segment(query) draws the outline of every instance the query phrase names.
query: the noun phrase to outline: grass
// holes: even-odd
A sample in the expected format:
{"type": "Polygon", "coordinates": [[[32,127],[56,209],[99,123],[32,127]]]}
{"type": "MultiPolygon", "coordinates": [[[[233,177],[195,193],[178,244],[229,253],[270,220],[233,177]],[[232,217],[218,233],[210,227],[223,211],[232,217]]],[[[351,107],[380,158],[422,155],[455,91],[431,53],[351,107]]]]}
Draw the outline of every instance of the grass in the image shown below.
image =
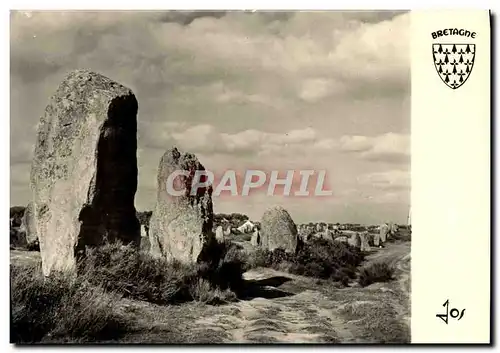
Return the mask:
{"type": "Polygon", "coordinates": [[[386,282],[392,280],[394,275],[394,268],[388,264],[384,262],[377,262],[364,267],[359,270],[358,278],[358,282],[363,288],[373,283],[378,282],[386,282]]]}
{"type": "Polygon", "coordinates": [[[216,294],[208,292],[219,290],[216,295],[222,300],[225,292],[230,301],[235,295],[229,293],[233,290],[238,290],[243,282],[242,275],[244,271],[243,265],[232,253],[231,247],[228,243],[220,244],[214,242],[212,247],[209,251],[217,261],[205,261],[195,265],[188,265],[177,262],[169,262],[164,258],[153,258],[149,254],[137,251],[132,246],[125,246],[119,243],[107,244],[101,247],[88,250],[85,258],[80,261],[78,269],[79,274],[89,279],[90,283],[103,286],[106,290],[119,293],[126,297],[137,300],[142,300],[161,305],[174,304],[210,297],[216,294]],[[206,294],[199,294],[202,289],[206,290],[206,294]],[[204,284],[200,285],[202,279],[204,284]]]}
{"type": "Polygon", "coordinates": [[[61,342],[88,342],[118,339],[120,335],[132,330],[123,316],[119,315],[117,305],[121,297],[150,302],[161,305],[182,303],[188,301],[195,301],[216,305],[236,300],[238,291],[244,286],[242,276],[245,267],[238,250],[227,243],[221,244],[213,243],[210,250],[219,260],[205,261],[195,265],[185,265],[178,262],[169,262],[161,258],[154,258],[129,246],[116,243],[87,250],[86,256],[77,262],[78,275],[73,277],[63,274],[55,273],[48,277],[43,276],[39,263],[21,266],[17,265],[11,267],[11,343],[61,342]]]}
{"type": "Polygon", "coordinates": [[[400,228],[396,233],[391,235],[388,239],[389,242],[407,242],[411,241],[411,231],[408,229],[400,228]]]}
{"type": "Polygon", "coordinates": [[[249,267],[270,267],[275,269],[289,272],[295,274],[324,279],[328,279],[341,282],[343,285],[347,285],[350,279],[355,278],[357,268],[364,259],[363,253],[358,249],[347,244],[319,239],[312,239],[311,241],[303,245],[297,254],[289,254],[280,249],[276,249],[271,251],[259,249],[249,257],[249,267]]]}
{"type": "Polygon", "coordinates": [[[348,303],[340,309],[340,313],[346,321],[352,322],[361,329],[363,336],[359,337],[366,343],[410,343],[410,332],[408,327],[406,327],[399,317],[399,313],[394,309],[393,302],[398,300],[394,294],[386,293],[383,297],[379,294],[366,293],[365,297],[372,300],[362,303],[356,302],[348,303]]]}
{"type": "Polygon", "coordinates": [[[43,277],[39,263],[26,266],[11,266],[11,322],[10,339],[12,343],[61,342],[91,342],[119,336],[130,329],[124,318],[116,312],[116,304],[120,296],[99,286],[93,286],[84,278],[73,278],[60,274],[47,278],[43,277]]]}
{"type": "Polygon", "coordinates": [[[246,233],[236,234],[232,233],[227,236],[227,238],[228,240],[241,242],[244,241],[250,241],[251,239],[253,234],[251,233],[246,233]]]}

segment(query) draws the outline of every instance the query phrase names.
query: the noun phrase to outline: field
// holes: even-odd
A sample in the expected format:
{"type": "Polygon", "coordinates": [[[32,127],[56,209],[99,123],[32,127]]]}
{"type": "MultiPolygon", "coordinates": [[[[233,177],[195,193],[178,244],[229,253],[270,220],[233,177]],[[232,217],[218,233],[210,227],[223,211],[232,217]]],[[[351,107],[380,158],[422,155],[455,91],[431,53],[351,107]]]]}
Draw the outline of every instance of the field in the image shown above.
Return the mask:
{"type": "MultiPolygon", "coordinates": [[[[363,266],[382,262],[393,266],[395,270],[393,280],[375,283],[362,287],[353,279],[345,288],[335,282],[296,275],[268,268],[253,268],[243,274],[248,287],[253,289],[237,300],[219,305],[210,305],[198,300],[174,305],[156,305],[149,302],[121,298],[115,304],[114,311],[127,321],[127,330],[98,341],[104,343],[341,343],[405,343],[410,341],[410,242],[406,241],[387,242],[385,248],[375,249],[366,257],[363,266]]],[[[39,262],[39,253],[13,250],[11,254],[11,264],[15,266],[39,262]]]]}

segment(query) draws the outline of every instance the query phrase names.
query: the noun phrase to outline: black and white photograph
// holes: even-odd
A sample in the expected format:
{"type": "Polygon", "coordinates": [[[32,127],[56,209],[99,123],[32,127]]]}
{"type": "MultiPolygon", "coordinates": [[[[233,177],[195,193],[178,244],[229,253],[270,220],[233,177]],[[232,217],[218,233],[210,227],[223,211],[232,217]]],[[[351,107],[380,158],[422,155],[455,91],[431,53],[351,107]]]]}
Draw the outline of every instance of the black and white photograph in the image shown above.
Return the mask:
{"type": "MultiPolygon", "coordinates": [[[[406,11],[232,11],[158,10],[154,11],[12,10],[10,14],[10,343],[17,344],[401,344],[411,343],[412,219],[410,13],[406,11]]],[[[433,73],[437,87],[452,92],[443,82],[447,73],[433,73]]],[[[433,61],[430,44],[427,59],[431,71],[446,66],[433,61]]],[[[475,72],[456,92],[467,89],[475,72]]],[[[435,304],[436,314],[442,307],[441,296],[435,304]]]]}

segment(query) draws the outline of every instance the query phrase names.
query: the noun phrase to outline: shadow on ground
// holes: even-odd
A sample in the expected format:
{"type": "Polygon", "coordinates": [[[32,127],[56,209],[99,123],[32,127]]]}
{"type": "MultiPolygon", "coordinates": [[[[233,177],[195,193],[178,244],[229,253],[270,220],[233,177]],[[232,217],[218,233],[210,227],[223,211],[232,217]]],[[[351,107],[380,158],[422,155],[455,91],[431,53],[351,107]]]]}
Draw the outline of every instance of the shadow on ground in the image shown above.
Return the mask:
{"type": "Polygon", "coordinates": [[[240,293],[239,298],[241,300],[250,300],[256,298],[272,299],[286,297],[294,295],[295,294],[276,288],[287,282],[291,281],[291,279],[287,277],[281,276],[275,276],[273,277],[257,280],[246,280],[244,290],[240,293]]]}

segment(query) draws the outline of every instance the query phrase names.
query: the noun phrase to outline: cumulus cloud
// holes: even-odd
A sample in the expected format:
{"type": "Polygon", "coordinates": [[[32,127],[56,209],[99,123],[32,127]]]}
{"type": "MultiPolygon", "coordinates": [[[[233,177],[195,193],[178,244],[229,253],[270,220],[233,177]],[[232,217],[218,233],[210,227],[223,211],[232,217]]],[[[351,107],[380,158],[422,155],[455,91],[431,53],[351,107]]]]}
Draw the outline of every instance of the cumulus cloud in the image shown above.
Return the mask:
{"type": "Polygon", "coordinates": [[[192,126],[183,130],[174,130],[183,125],[170,123],[171,128],[169,132],[164,131],[162,136],[163,140],[157,144],[162,146],[166,146],[170,144],[176,144],[185,149],[193,152],[231,154],[263,154],[279,152],[283,149],[290,147],[295,148],[294,151],[310,148],[321,149],[328,149],[332,147],[329,143],[330,139],[320,139],[316,130],[310,127],[302,129],[291,130],[283,133],[275,133],[262,131],[254,129],[249,129],[232,134],[220,132],[214,126],[206,124],[192,126]]]}
{"type": "Polygon", "coordinates": [[[405,134],[399,134],[390,132],[382,135],[372,137],[352,135],[350,136],[342,136],[340,139],[340,149],[345,152],[358,154],[361,158],[374,161],[395,162],[408,162],[410,154],[410,136],[405,134]]]}
{"type": "Polygon", "coordinates": [[[361,176],[357,179],[360,184],[369,185],[377,189],[390,190],[409,190],[410,186],[411,177],[409,172],[404,170],[389,170],[389,171],[369,173],[361,176]]]}

